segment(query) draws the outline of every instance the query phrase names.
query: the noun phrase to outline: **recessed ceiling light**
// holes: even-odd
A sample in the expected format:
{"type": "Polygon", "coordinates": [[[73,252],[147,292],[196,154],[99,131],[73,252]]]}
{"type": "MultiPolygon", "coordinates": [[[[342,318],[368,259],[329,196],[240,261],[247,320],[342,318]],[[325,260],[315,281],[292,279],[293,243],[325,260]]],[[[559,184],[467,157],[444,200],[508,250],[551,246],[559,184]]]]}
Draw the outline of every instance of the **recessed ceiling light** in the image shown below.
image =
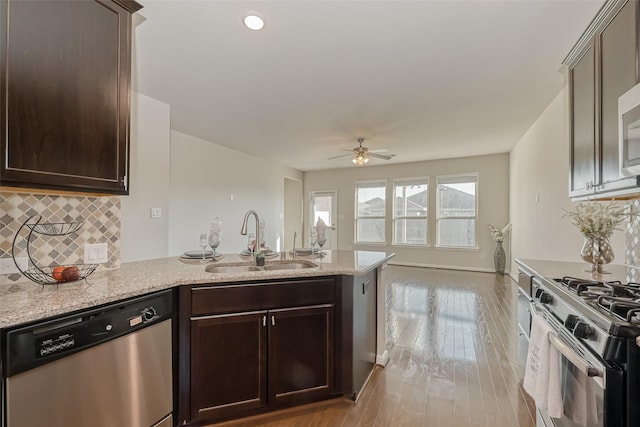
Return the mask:
{"type": "Polygon", "coordinates": [[[261,30],[264,26],[265,24],[263,19],[254,12],[251,12],[246,15],[245,16],[243,20],[245,26],[250,29],[256,31],[261,30]]]}

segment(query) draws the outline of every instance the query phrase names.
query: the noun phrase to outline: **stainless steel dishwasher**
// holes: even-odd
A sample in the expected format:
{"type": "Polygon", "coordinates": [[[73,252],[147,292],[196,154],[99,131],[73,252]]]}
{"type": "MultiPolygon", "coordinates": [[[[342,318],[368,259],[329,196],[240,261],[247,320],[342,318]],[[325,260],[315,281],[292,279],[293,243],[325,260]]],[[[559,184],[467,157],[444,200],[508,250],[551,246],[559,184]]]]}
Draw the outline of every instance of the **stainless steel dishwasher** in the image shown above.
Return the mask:
{"type": "Polygon", "coordinates": [[[172,324],[173,298],[171,290],[36,323],[7,331],[4,340],[6,344],[4,356],[6,427],[173,427],[172,324]]]}

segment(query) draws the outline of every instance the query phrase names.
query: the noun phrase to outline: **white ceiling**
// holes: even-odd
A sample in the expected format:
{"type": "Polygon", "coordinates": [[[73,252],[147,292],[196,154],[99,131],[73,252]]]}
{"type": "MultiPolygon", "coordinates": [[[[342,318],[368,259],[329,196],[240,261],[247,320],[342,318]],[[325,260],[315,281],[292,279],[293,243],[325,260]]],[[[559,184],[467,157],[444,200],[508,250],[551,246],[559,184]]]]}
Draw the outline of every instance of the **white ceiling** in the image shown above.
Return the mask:
{"type": "Polygon", "coordinates": [[[363,136],[369,149],[386,149],[397,156],[389,161],[374,159],[368,165],[374,165],[506,152],[515,144],[564,85],[565,79],[559,65],[604,1],[600,0],[572,0],[376,1],[372,0],[336,1],[242,1],[140,0],[144,7],[134,21],[133,89],[171,105],[172,129],[302,170],[353,167],[349,157],[326,160],[356,146],[356,137],[363,136]],[[267,21],[261,32],[247,30],[240,21],[247,11],[258,11],[267,21]]]}

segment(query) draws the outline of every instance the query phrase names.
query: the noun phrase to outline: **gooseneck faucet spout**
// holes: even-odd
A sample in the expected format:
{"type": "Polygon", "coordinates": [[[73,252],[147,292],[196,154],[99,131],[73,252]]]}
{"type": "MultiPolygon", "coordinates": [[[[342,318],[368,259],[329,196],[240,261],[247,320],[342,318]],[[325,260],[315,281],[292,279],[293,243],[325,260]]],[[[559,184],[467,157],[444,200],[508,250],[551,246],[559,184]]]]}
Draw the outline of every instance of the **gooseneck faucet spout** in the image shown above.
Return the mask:
{"type": "Polygon", "coordinates": [[[259,251],[261,239],[260,232],[260,228],[259,224],[260,222],[258,214],[255,210],[250,210],[246,212],[244,217],[240,233],[242,235],[247,235],[247,226],[249,217],[252,215],[255,217],[255,227],[256,231],[255,236],[255,242],[254,253],[257,253],[259,251]]]}

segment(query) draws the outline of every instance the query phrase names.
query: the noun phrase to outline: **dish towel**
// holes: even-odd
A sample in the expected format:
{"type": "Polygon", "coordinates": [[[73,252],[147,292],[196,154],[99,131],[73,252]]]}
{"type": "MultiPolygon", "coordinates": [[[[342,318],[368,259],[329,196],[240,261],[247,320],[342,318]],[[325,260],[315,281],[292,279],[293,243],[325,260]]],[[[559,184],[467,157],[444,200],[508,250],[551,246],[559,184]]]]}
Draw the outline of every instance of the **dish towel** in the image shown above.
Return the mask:
{"type": "Polygon", "coordinates": [[[573,422],[580,426],[585,426],[593,424],[597,424],[601,416],[598,410],[594,386],[597,381],[602,388],[601,378],[591,378],[579,370],[574,368],[569,368],[570,373],[565,386],[566,393],[565,406],[564,404],[565,413],[573,422]]]}
{"type": "Polygon", "coordinates": [[[542,316],[535,314],[533,318],[523,386],[524,390],[532,397],[537,407],[547,412],[550,417],[560,418],[563,414],[563,407],[560,380],[560,353],[549,343],[549,334],[553,332],[542,316]]]}

